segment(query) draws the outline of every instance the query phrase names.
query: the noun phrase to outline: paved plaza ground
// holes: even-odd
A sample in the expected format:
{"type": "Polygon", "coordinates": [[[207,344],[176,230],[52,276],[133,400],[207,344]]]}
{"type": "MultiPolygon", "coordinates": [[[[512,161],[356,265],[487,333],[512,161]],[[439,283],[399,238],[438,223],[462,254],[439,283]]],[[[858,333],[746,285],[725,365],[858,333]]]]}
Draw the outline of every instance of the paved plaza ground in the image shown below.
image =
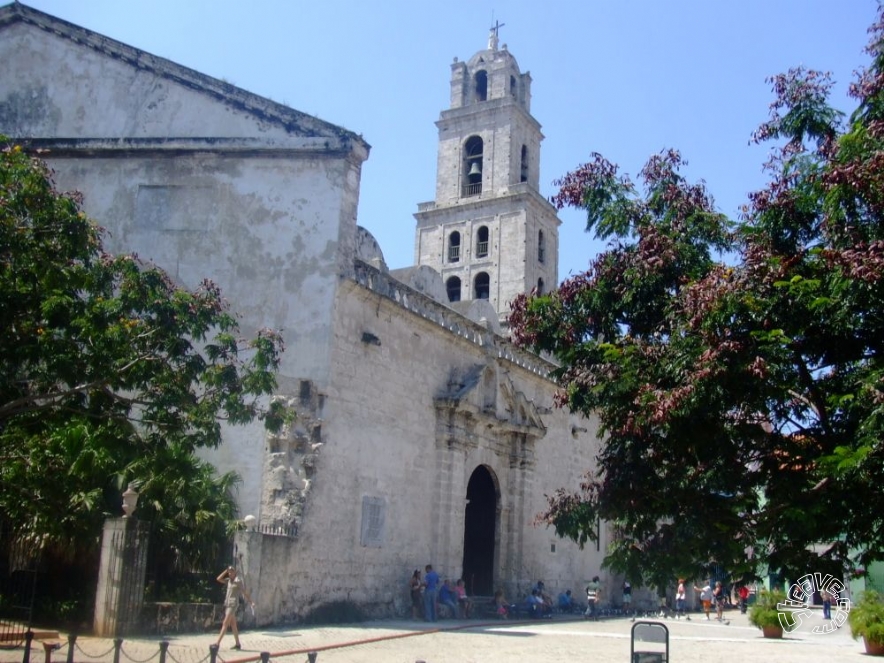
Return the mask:
{"type": "MultiPolygon", "coordinates": [[[[272,660],[296,663],[307,661],[307,651],[317,651],[316,663],[512,663],[575,663],[579,661],[629,663],[631,619],[613,618],[591,623],[578,618],[557,616],[551,620],[524,622],[488,622],[445,620],[433,624],[404,620],[375,621],[351,625],[319,626],[243,631],[241,651],[232,650],[233,638],[228,633],[219,652],[219,660],[228,663],[260,660],[260,652],[269,652],[272,660]]],[[[751,662],[806,663],[829,661],[869,661],[862,644],[850,638],[848,626],[829,634],[812,634],[810,621],[781,640],[764,640],[760,631],[749,624],[745,615],[729,612],[730,625],[705,620],[701,615],[693,615],[692,621],[660,619],[670,630],[670,660],[674,663],[751,662]]],[[[169,636],[167,663],[197,663],[208,660],[209,647],[216,639],[215,633],[169,636]]],[[[79,637],[72,658],[78,663],[113,663],[113,642],[108,639],[79,637]]],[[[158,661],[160,637],[126,639],[122,645],[120,663],[158,661]]],[[[21,663],[23,650],[0,650],[0,663],[21,663]]],[[[30,659],[34,663],[44,663],[44,648],[37,642],[30,659]]],[[[52,661],[63,663],[67,658],[67,645],[52,653],[52,661]]]]}

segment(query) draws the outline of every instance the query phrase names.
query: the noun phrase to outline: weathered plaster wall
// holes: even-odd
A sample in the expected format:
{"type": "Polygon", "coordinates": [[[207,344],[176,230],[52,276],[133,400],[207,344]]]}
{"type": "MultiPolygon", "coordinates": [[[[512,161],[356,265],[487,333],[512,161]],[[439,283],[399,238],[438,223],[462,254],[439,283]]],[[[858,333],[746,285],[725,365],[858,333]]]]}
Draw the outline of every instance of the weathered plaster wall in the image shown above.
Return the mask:
{"type": "MultiPolygon", "coordinates": [[[[298,379],[308,378],[323,386],[329,378],[331,324],[334,298],[340,271],[340,253],[345,253],[356,225],[340,223],[343,210],[355,208],[355,200],[348,197],[349,162],[339,159],[242,159],[225,155],[190,155],[173,158],[54,158],[50,157],[60,187],[83,190],[85,211],[108,229],[108,249],[137,253],[141,259],[156,262],[184,286],[195,289],[204,278],[216,282],[239,317],[243,334],[252,335],[262,326],[282,330],[286,346],[278,377],[280,394],[296,393],[298,379]]],[[[259,514],[264,435],[260,425],[228,429],[224,446],[213,459],[221,469],[236,469],[244,479],[240,489],[242,512],[259,514]]]]}
{"type": "MultiPolygon", "coordinates": [[[[28,23],[4,24],[0,48],[0,131],[46,149],[43,155],[54,169],[58,189],[82,191],[84,211],[107,229],[106,248],[113,252],[131,252],[164,268],[179,284],[195,289],[204,278],[216,282],[238,316],[243,334],[251,336],[262,326],[282,331],[286,345],[278,378],[280,394],[295,394],[301,378],[324,385],[328,382],[333,304],[339,276],[352,271],[361,162],[367,157],[367,147],[347,132],[204,76],[73,26],[63,26],[68,38],[28,23]]],[[[211,458],[221,470],[236,469],[244,479],[239,496],[242,512],[259,514],[265,437],[260,425],[225,430],[225,443],[211,458]]]]}

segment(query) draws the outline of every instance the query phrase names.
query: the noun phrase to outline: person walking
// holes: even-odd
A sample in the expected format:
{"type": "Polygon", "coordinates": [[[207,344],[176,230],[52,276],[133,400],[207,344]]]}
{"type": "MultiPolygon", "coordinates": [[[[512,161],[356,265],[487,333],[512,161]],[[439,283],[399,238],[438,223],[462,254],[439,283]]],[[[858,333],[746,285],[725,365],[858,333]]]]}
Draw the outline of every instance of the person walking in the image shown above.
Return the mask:
{"type": "Polygon", "coordinates": [[[823,609],[823,618],[827,620],[831,620],[831,608],[833,595],[827,588],[823,588],[820,592],[822,601],[823,609]]]}
{"type": "Polygon", "coordinates": [[[676,618],[679,619],[685,617],[686,620],[691,620],[690,616],[686,614],[686,596],[685,579],[679,577],[676,592],[676,618]]]}
{"type": "Polygon", "coordinates": [[[594,576],[590,583],[586,586],[587,608],[584,617],[594,621],[598,621],[598,607],[597,607],[601,592],[600,587],[599,576],[594,576]]]}
{"type": "Polygon", "coordinates": [[[712,588],[708,580],[707,583],[701,588],[694,586],[694,590],[699,593],[699,597],[702,604],[706,619],[706,620],[710,620],[710,616],[712,597],[712,588]]]}
{"type": "Polygon", "coordinates": [[[241,596],[245,598],[253,609],[255,605],[241,577],[238,576],[236,569],[232,566],[228,566],[216,579],[220,584],[226,585],[225,612],[219,636],[216,644],[220,647],[224,635],[229,627],[234,635],[235,643],[232,649],[237,650],[241,649],[236,613],[241,596]]]}
{"type": "Polygon", "coordinates": [[[750,594],[750,590],[746,584],[741,584],[738,590],[739,603],[740,609],[741,614],[746,614],[748,605],[748,601],[750,594]]]}
{"type": "Polygon", "coordinates": [[[723,612],[726,600],[726,593],[721,581],[717,581],[712,592],[712,600],[714,601],[716,613],[716,620],[720,621],[724,621],[723,612]]]}

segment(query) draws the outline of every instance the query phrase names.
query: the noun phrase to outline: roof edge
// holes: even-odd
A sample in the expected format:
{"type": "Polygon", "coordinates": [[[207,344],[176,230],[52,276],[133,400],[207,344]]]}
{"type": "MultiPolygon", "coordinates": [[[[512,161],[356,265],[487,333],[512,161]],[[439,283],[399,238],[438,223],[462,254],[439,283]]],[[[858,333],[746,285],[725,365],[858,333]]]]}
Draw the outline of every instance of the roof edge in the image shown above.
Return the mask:
{"type": "Polygon", "coordinates": [[[172,80],[191,89],[210,95],[232,106],[269,122],[280,125],[289,131],[312,137],[335,137],[343,144],[351,143],[361,146],[366,156],[371,147],[361,136],[342,127],[320,119],[167,59],[149,53],[20,3],[16,1],[0,8],[0,28],[17,23],[26,23],[134,66],[172,80]]]}

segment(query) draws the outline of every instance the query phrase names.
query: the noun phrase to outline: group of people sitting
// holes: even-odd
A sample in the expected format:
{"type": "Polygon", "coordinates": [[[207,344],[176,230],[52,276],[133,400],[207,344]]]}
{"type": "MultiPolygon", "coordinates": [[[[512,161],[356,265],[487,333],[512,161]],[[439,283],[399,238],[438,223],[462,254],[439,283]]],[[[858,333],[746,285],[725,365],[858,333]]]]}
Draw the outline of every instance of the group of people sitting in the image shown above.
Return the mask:
{"type": "MultiPolygon", "coordinates": [[[[426,578],[422,579],[419,570],[415,570],[410,580],[412,604],[412,618],[418,618],[424,606],[425,620],[435,621],[438,607],[439,617],[470,619],[474,609],[473,599],[467,595],[464,582],[461,578],[454,583],[448,579],[439,580],[439,576],[428,564],[426,578]]],[[[492,612],[501,620],[519,614],[538,619],[552,616],[555,611],[565,614],[583,610],[583,606],[574,600],[570,590],[561,592],[554,603],[552,597],[546,593],[543,581],[539,580],[522,604],[512,604],[506,598],[502,589],[496,591],[488,607],[483,604],[479,606],[480,617],[492,612]]]]}
{"type": "Polygon", "coordinates": [[[525,605],[529,618],[541,618],[550,617],[555,612],[566,614],[583,611],[583,606],[574,600],[570,589],[561,592],[554,603],[551,596],[546,593],[543,580],[537,582],[525,600],[525,605]]]}
{"type": "Polygon", "coordinates": [[[543,592],[542,589],[535,586],[532,590],[530,595],[526,599],[526,604],[528,612],[528,616],[532,618],[541,618],[551,616],[553,611],[552,604],[550,597],[543,592]]]}
{"type": "MultiPolygon", "coordinates": [[[[563,613],[570,613],[583,610],[582,606],[572,599],[571,590],[562,591],[554,604],[550,595],[546,593],[543,581],[538,581],[524,601],[523,605],[511,604],[506,598],[502,589],[496,591],[491,601],[491,609],[498,618],[505,619],[517,613],[527,614],[530,618],[549,618],[556,611],[563,613]]],[[[449,581],[445,580],[440,589],[438,599],[439,604],[447,606],[452,615],[460,614],[465,618],[469,618],[473,608],[472,600],[468,599],[463,592],[463,581],[459,580],[455,587],[451,587],[449,581]]]]}
{"type": "Polygon", "coordinates": [[[445,607],[449,614],[449,616],[453,618],[457,616],[464,619],[469,619],[471,615],[473,606],[472,601],[467,595],[465,588],[464,581],[460,578],[453,586],[449,579],[444,579],[438,593],[438,604],[445,607]]]}

